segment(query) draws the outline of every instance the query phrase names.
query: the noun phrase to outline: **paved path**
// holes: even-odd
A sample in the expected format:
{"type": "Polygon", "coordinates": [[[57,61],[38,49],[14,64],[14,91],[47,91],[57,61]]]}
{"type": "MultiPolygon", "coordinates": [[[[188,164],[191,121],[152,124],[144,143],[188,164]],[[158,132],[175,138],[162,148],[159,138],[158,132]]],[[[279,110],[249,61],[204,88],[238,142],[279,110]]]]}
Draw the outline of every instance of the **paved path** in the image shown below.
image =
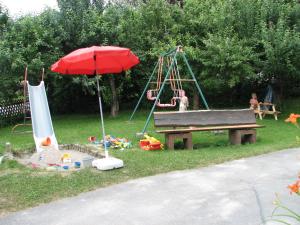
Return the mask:
{"type": "MultiPolygon", "coordinates": [[[[78,196],[57,201],[44,205],[15,213],[0,219],[0,225],[106,225],[229,225],[260,225],[270,215],[274,207],[272,203],[275,198],[275,192],[279,194],[281,200],[294,209],[300,211],[300,197],[288,194],[287,185],[294,181],[300,169],[300,149],[292,149],[259,156],[238,160],[205,168],[174,172],[143,178],[81,194],[78,196]]],[[[272,222],[268,222],[265,224],[279,224],[272,222]]]]}

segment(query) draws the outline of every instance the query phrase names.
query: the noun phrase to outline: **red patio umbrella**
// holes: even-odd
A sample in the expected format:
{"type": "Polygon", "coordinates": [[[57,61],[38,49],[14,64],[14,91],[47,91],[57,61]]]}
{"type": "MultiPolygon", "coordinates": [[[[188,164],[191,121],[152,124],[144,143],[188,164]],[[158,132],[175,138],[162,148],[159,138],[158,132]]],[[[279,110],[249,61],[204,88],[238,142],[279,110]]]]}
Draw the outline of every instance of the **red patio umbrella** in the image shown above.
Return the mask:
{"type": "MultiPolygon", "coordinates": [[[[51,71],[56,72],[63,74],[76,75],[96,75],[111,74],[120,73],[129,69],[139,63],[139,58],[132,53],[130,49],[114,46],[91,46],[93,47],[83,48],[74,51],[63,57],[51,66],[51,71]]],[[[105,140],[105,133],[103,117],[102,106],[99,84],[99,80],[97,78],[97,84],[99,104],[100,113],[105,152],[107,158],[108,156],[105,140]]]]}
{"type": "Polygon", "coordinates": [[[63,57],[58,61],[51,66],[51,71],[63,74],[71,74],[75,75],[78,74],[91,75],[100,74],[98,75],[120,73],[129,69],[139,63],[139,58],[131,52],[131,50],[127,48],[118,47],[114,46],[93,46],[91,47],[78,49],[63,57]]]}

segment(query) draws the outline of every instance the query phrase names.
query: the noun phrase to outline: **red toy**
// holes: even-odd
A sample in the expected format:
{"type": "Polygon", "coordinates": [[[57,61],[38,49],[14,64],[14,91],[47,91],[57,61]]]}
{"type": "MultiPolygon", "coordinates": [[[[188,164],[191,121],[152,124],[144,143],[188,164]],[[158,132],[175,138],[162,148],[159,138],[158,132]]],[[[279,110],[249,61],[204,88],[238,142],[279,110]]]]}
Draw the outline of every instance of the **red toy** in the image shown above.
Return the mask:
{"type": "Polygon", "coordinates": [[[163,148],[163,146],[160,141],[154,138],[147,135],[145,135],[145,139],[140,140],[140,147],[144,150],[162,150],[163,148]]]}

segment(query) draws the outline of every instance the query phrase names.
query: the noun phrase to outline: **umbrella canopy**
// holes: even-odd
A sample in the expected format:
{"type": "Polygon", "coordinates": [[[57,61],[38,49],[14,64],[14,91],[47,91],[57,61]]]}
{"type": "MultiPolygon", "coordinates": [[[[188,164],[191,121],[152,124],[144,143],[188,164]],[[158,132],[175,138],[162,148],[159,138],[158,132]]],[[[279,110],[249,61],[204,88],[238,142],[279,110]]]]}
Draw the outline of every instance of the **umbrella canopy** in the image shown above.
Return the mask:
{"type": "Polygon", "coordinates": [[[114,46],[93,46],[91,47],[78,49],[63,57],[58,61],[51,66],[51,71],[56,72],[63,74],[84,74],[88,75],[103,74],[120,73],[129,69],[139,63],[139,58],[131,52],[131,50],[127,48],[118,47],[114,46]]]}

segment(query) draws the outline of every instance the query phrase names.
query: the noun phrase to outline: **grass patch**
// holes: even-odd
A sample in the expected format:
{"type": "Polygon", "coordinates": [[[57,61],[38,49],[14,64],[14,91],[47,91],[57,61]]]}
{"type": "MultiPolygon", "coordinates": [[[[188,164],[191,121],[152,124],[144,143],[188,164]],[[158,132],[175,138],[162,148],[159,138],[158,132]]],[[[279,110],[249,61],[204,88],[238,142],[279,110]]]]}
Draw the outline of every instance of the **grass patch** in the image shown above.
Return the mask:
{"type": "MultiPolygon", "coordinates": [[[[210,132],[197,132],[193,133],[193,139],[196,149],[192,150],[158,151],[151,152],[143,151],[138,148],[138,140],[135,136],[135,132],[140,132],[144,124],[146,116],[146,112],[140,112],[133,122],[127,122],[130,114],[125,112],[116,118],[111,118],[106,115],[105,121],[107,134],[112,134],[116,136],[129,138],[134,144],[133,149],[123,151],[115,150],[110,150],[111,154],[123,160],[125,164],[124,168],[116,170],[103,172],[92,169],[87,169],[71,173],[58,173],[54,172],[50,173],[40,170],[34,170],[24,167],[13,161],[7,161],[0,166],[0,215],[12,211],[34,206],[41,203],[46,203],[59,198],[75,195],[79,193],[122,182],[135,178],[153,175],[170,171],[202,167],[227,161],[266,153],[286,148],[300,146],[296,140],[296,136],[299,131],[294,125],[284,123],[283,119],[285,115],[280,116],[281,120],[275,121],[272,117],[268,117],[262,121],[257,122],[267,127],[258,130],[258,136],[257,143],[252,145],[232,146],[228,144],[228,136],[227,132],[216,135],[210,132]]],[[[53,118],[55,132],[59,143],[78,143],[85,144],[89,136],[100,136],[99,119],[97,115],[66,115],[64,116],[57,116],[53,118]]],[[[14,149],[20,150],[34,146],[32,134],[11,135],[11,127],[0,129],[0,152],[4,150],[5,142],[11,142],[14,149]]],[[[150,122],[149,131],[156,137],[163,141],[163,136],[154,133],[153,122],[150,122]]],[[[182,145],[178,142],[177,147],[182,145]]]]}

